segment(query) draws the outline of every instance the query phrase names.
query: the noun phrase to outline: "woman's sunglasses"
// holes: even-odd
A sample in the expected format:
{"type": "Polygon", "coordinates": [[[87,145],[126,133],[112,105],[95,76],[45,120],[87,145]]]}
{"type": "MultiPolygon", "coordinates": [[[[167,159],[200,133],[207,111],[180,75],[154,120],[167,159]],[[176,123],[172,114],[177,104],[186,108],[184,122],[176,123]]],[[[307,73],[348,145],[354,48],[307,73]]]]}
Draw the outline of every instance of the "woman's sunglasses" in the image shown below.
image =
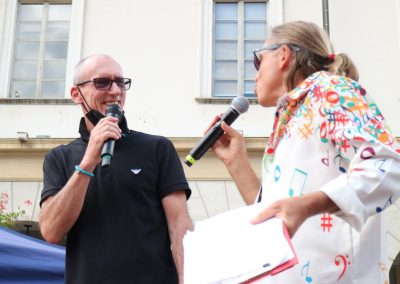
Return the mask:
{"type": "Polygon", "coordinates": [[[264,48],[257,49],[253,51],[254,56],[253,61],[255,68],[258,71],[260,67],[260,53],[263,51],[270,51],[275,50],[279,48],[283,45],[286,45],[291,49],[296,52],[301,50],[300,47],[297,46],[292,44],[282,43],[280,44],[274,44],[266,46],[262,47],[264,48]]]}

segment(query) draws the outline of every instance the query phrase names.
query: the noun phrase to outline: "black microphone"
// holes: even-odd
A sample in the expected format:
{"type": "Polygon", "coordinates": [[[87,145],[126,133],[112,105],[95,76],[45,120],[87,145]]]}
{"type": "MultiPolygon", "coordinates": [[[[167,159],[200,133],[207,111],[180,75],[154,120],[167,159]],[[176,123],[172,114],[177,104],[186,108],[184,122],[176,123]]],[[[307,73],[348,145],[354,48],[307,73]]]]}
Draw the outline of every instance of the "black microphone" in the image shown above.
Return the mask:
{"type": "Polygon", "coordinates": [[[241,114],[247,111],[249,107],[249,102],[247,98],[243,96],[237,96],[232,102],[230,106],[222,116],[220,120],[216,123],[213,126],[197,144],[189,153],[185,159],[184,163],[190,167],[205,154],[212,145],[221,137],[224,132],[221,126],[222,121],[229,125],[231,125],[237,118],[241,114]]]}
{"type": "MultiPolygon", "coordinates": [[[[115,142],[115,140],[111,139],[109,139],[104,143],[101,154],[102,163],[101,164],[102,167],[106,167],[110,166],[111,161],[113,157],[114,148],[115,142]]],[[[118,118],[119,121],[122,115],[122,111],[120,107],[116,104],[112,104],[107,107],[105,114],[106,117],[112,116],[118,118]]]]}

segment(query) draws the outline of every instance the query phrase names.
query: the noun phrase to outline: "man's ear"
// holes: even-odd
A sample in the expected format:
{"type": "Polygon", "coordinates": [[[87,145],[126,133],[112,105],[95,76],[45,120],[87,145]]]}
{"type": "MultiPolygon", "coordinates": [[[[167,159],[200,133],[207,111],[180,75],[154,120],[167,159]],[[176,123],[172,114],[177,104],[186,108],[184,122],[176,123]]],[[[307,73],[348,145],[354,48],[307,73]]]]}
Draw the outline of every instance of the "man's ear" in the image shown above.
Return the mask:
{"type": "Polygon", "coordinates": [[[280,57],[280,61],[279,66],[281,69],[282,70],[286,70],[290,65],[292,58],[292,51],[288,46],[284,45],[283,45],[281,49],[280,57]]]}
{"type": "Polygon", "coordinates": [[[79,92],[78,89],[78,87],[74,86],[72,88],[71,86],[70,92],[71,98],[73,102],[77,104],[81,104],[82,102],[82,97],[79,92]]]}

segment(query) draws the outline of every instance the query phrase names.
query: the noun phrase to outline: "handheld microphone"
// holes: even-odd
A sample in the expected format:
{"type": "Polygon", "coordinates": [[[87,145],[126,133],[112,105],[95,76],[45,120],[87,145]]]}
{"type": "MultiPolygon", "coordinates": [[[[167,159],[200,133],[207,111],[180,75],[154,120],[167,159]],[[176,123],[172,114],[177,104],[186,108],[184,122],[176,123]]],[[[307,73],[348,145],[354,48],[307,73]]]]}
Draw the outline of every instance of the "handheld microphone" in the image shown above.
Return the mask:
{"type": "MultiPolygon", "coordinates": [[[[110,166],[111,161],[113,157],[114,148],[115,142],[115,140],[111,139],[109,139],[104,143],[101,154],[102,163],[101,164],[102,167],[106,167],[110,166]]],[[[122,111],[120,107],[116,104],[113,104],[108,106],[106,110],[105,115],[107,117],[111,116],[120,119],[122,115],[122,111]]]]}
{"type": "Polygon", "coordinates": [[[243,96],[237,96],[232,102],[230,106],[222,116],[220,120],[216,123],[213,126],[197,144],[189,153],[185,159],[184,163],[190,167],[205,154],[212,145],[221,137],[224,132],[221,127],[222,120],[223,121],[230,126],[237,118],[241,114],[247,111],[249,107],[249,102],[247,98],[243,96]]]}

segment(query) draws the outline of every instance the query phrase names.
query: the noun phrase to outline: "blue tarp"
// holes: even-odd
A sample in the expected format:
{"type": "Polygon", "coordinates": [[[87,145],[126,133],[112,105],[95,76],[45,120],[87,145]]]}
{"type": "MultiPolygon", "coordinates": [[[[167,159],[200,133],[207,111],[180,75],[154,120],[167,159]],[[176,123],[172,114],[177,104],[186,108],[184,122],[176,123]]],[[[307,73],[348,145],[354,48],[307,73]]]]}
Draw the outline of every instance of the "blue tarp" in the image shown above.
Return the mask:
{"type": "Polygon", "coordinates": [[[33,238],[6,228],[0,227],[0,283],[33,283],[37,284],[46,283],[64,283],[65,252],[65,248],[61,246],[51,244],[44,241],[33,238]]]}

